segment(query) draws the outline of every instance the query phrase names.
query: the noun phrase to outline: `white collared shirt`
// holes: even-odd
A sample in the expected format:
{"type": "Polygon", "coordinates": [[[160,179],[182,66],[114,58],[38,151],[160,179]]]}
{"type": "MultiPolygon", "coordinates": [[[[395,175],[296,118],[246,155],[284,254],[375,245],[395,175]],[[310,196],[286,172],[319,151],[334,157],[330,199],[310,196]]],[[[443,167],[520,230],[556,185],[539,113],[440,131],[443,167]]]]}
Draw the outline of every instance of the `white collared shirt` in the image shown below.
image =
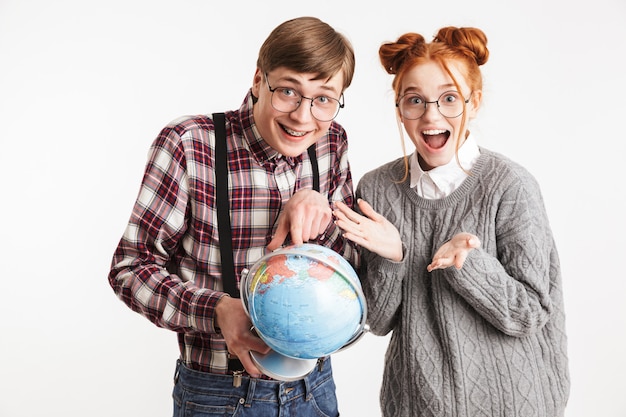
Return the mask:
{"type": "Polygon", "coordinates": [[[442,166],[436,167],[426,172],[422,170],[418,161],[418,155],[416,151],[410,156],[410,186],[422,197],[428,199],[437,199],[446,197],[459,187],[462,182],[466,179],[468,175],[465,171],[470,171],[474,164],[480,153],[477,143],[471,133],[458,151],[458,158],[463,170],[459,165],[455,157],[447,164],[442,166]]]}

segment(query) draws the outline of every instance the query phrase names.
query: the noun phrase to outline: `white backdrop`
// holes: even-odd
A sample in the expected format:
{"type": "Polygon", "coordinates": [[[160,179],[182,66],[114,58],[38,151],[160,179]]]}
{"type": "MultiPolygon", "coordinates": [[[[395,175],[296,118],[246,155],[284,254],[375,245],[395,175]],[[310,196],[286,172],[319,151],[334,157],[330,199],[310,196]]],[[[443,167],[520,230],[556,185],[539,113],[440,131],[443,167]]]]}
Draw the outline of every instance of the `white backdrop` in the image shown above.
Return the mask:
{"type": "MultiPolygon", "coordinates": [[[[363,173],[401,154],[388,75],[381,68],[376,54],[380,44],[411,30],[430,38],[442,25],[477,26],[488,34],[491,57],[485,68],[484,105],[471,130],[480,134],[480,144],[508,155],[532,171],[541,184],[562,260],[567,311],[572,388],[567,417],[625,417],[624,374],[626,370],[626,274],[622,263],[626,252],[624,176],[626,97],[626,3],[622,0],[575,2],[561,0],[388,2],[293,1],[127,0],[91,1],[79,0],[0,0],[0,229],[2,280],[0,311],[0,417],[43,416],[115,416],[162,417],[171,416],[171,379],[177,354],[176,337],[132,312],[115,297],[106,280],[110,258],[126,224],[140,182],[148,147],[163,125],[180,115],[212,112],[238,107],[251,83],[258,49],[270,30],[285,19],[310,14],[325,20],[352,39],[357,55],[356,75],[339,120],[348,131],[355,184],[363,173]]],[[[387,338],[367,335],[357,345],[335,355],[334,363],[342,416],[379,416],[378,393],[387,338]]]]}

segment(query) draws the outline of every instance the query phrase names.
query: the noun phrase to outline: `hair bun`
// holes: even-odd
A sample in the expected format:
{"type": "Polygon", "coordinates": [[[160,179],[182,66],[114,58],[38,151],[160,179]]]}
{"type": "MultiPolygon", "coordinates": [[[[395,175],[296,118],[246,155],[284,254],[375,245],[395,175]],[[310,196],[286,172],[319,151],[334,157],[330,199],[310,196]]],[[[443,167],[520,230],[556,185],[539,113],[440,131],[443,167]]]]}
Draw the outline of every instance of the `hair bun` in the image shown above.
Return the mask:
{"type": "Polygon", "coordinates": [[[489,51],[487,47],[487,38],[483,31],[477,28],[469,27],[462,27],[460,28],[449,26],[440,29],[432,42],[442,42],[449,46],[457,49],[467,56],[473,58],[480,67],[487,62],[489,55],[489,51]]]}
{"type": "Polygon", "coordinates": [[[419,55],[425,47],[425,41],[422,35],[415,33],[406,33],[399,38],[396,42],[391,42],[383,44],[379,49],[379,56],[382,64],[387,73],[394,75],[397,71],[407,59],[412,56],[419,55]]]}

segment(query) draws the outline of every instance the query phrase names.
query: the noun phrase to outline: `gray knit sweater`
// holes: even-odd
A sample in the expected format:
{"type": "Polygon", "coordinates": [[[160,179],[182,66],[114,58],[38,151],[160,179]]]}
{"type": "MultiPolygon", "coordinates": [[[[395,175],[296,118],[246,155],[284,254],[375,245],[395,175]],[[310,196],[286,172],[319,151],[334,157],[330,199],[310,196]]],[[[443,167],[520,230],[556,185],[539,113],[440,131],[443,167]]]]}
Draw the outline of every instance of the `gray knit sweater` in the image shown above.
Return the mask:
{"type": "Polygon", "coordinates": [[[400,158],[364,175],[357,188],[357,195],[368,202],[399,229],[404,247],[404,259],[400,262],[389,261],[364,250],[361,277],[368,304],[368,320],[372,333],[382,335],[393,332],[387,352],[381,394],[381,407],[386,417],[469,416],[522,416],[555,417],[563,415],[569,392],[569,378],[562,288],[558,256],[538,184],[524,168],[499,154],[481,148],[481,153],[468,179],[448,197],[436,200],[423,199],[409,188],[409,180],[398,183],[404,174],[404,163],[400,158]],[[428,273],[426,269],[436,249],[459,232],[468,232],[478,236],[482,244],[480,248],[472,251],[460,271],[453,267],[428,273]]]}

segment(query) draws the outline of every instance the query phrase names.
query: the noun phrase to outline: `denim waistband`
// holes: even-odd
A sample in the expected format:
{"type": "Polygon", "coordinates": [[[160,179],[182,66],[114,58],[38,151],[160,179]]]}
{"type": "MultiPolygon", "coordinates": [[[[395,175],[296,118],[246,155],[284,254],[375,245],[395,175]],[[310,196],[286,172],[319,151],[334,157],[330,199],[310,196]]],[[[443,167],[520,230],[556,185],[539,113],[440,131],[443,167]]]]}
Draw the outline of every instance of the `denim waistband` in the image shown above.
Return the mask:
{"type": "Polygon", "coordinates": [[[281,403],[303,396],[307,397],[314,391],[316,387],[332,379],[331,359],[327,357],[308,375],[299,380],[293,381],[284,381],[253,378],[242,376],[240,385],[235,388],[233,383],[234,377],[230,375],[207,373],[191,369],[184,365],[181,360],[178,360],[174,380],[186,388],[192,390],[197,394],[239,396],[247,402],[269,400],[278,398],[281,403]]]}

